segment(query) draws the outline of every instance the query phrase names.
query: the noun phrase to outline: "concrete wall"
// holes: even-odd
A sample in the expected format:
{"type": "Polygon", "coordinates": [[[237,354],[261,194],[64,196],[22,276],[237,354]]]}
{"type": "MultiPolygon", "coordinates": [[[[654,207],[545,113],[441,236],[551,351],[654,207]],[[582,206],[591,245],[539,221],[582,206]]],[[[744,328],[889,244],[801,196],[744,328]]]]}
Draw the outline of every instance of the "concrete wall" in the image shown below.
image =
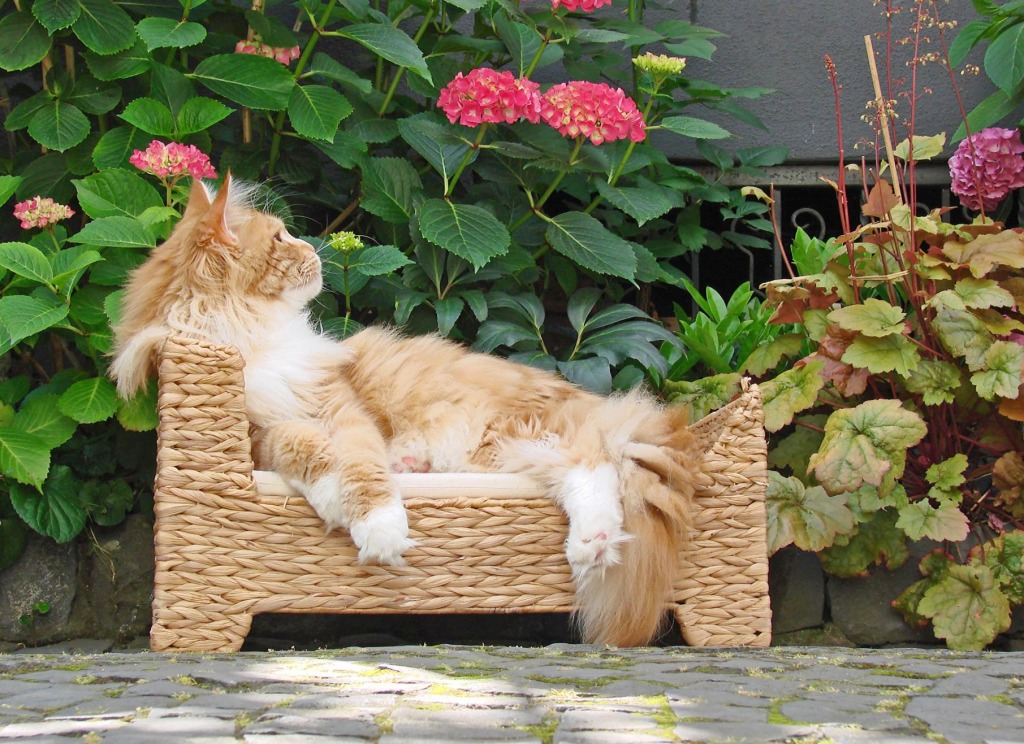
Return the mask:
{"type": "MultiPolygon", "coordinates": [[[[858,140],[874,137],[873,129],[860,119],[873,96],[863,36],[885,31],[884,4],[876,7],[870,0],[800,0],[793,2],[754,0],[663,0],[661,8],[650,11],[649,17],[681,17],[728,34],[716,41],[718,48],[711,62],[691,58],[688,68],[690,75],[731,87],[764,86],[779,91],[748,105],[768,126],[767,132],[712,114],[693,112],[727,126],[738,137],[727,141],[730,148],[777,145],[790,148],[790,163],[834,163],[837,151],[836,124],[833,92],[824,68],[824,54],[830,55],[837,67],[841,82],[844,136],[848,157],[858,140]]],[[[919,99],[916,132],[927,135],[945,131],[951,136],[961,121],[947,71],[937,63],[919,69],[919,88],[931,87],[934,92],[919,99]]],[[[975,76],[957,76],[968,110],[992,91],[990,81],[982,74],[975,76]]],[[[976,17],[969,0],[939,0],[938,6],[944,20],[958,20],[961,26],[976,17]]],[[[898,46],[892,75],[909,77],[910,47],[898,46]]],[[[895,39],[909,34],[910,11],[894,18],[895,39]]],[[[874,39],[880,66],[885,43],[874,39]]],[[[675,154],[688,158],[698,156],[691,147],[675,154]]],[[[907,101],[901,98],[897,108],[905,113],[909,111],[907,101]]],[[[976,51],[969,60],[979,65],[982,57],[976,51]]],[[[938,36],[935,32],[929,49],[937,48],[938,36]]],[[[947,41],[954,39],[959,29],[948,32],[947,41]]]]}

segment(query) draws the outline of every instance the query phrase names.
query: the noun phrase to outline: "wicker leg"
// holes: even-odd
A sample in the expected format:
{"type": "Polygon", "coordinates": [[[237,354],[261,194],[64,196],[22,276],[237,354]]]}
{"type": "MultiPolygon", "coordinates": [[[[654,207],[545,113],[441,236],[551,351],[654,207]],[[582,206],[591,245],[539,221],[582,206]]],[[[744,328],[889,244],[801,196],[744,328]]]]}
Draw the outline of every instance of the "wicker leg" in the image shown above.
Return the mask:
{"type": "Polygon", "coordinates": [[[239,651],[251,627],[252,615],[246,614],[225,615],[216,613],[199,616],[195,613],[186,618],[162,618],[158,615],[171,615],[172,611],[156,613],[150,632],[150,643],[153,651],[168,651],[177,650],[193,652],[235,652],[239,651]]]}

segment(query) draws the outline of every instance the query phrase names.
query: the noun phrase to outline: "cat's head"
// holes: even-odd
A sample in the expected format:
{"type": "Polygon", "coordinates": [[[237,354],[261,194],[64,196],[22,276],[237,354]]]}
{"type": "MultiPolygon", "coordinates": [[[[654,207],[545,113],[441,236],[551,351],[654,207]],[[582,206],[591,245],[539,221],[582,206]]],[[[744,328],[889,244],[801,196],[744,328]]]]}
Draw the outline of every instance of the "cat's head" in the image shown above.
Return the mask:
{"type": "Polygon", "coordinates": [[[133,272],[126,287],[121,320],[115,327],[114,362],[110,370],[123,394],[132,395],[153,371],[155,357],[163,338],[171,331],[225,343],[212,329],[228,329],[270,312],[299,312],[322,288],[321,263],[311,244],[292,236],[279,218],[256,209],[251,201],[256,188],[234,181],[229,174],[215,193],[197,179],[192,187],[185,213],[166,241],[153,250],[149,258],[133,272]]]}

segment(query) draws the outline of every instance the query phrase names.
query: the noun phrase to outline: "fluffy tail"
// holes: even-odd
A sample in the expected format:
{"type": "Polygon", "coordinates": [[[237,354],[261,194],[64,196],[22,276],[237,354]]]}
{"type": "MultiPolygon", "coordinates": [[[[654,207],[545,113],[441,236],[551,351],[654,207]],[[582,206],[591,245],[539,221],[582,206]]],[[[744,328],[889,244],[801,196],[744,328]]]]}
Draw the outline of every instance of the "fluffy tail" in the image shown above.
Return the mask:
{"type": "Polygon", "coordinates": [[[585,642],[622,646],[648,645],[662,630],[681,553],[688,536],[696,459],[684,412],[678,408],[664,408],[646,396],[633,394],[601,400],[592,398],[570,402],[560,413],[560,421],[545,421],[552,437],[538,444],[515,447],[505,452],[503,468],[527,472],[547,483],[553,494],[558,494],[570,470],[581,467],[597,471],[602,463],[611,463],[617,472],[624,530],[631,538],[615,546],[619,556],[617,564],[589,570],[578,578],[576,623],[585,642]]]}
{"type": "Polygon", "coordinates": [[[646,645],[663,633],[667,609],[678,568],[680,552],[688,539],[696,459],[683,410],[668,408],[646,418],[621,447],[622,458],[619,463],[625,530],[633,538],[622,546],[620,563],[599,574],[584,577],[577,591],[578,608],[576,620],[585,642],[623,646],[646,645]]]}

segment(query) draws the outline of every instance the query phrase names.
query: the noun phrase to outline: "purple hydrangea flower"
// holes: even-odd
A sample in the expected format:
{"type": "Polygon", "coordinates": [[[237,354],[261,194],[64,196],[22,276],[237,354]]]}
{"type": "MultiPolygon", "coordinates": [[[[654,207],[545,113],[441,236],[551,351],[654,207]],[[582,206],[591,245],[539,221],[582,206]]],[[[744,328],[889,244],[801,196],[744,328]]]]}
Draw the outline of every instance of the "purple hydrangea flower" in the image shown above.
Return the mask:
{"type": "Polygon", "coordinates": [[[1024,186],[1024,147],[1019,130],[993,127],[979,131],[963,141],[949,161],[952,182],[951,191],[959,197],[962,204],[973,210],[993,211],[1012,190],[1024,186]]]}

